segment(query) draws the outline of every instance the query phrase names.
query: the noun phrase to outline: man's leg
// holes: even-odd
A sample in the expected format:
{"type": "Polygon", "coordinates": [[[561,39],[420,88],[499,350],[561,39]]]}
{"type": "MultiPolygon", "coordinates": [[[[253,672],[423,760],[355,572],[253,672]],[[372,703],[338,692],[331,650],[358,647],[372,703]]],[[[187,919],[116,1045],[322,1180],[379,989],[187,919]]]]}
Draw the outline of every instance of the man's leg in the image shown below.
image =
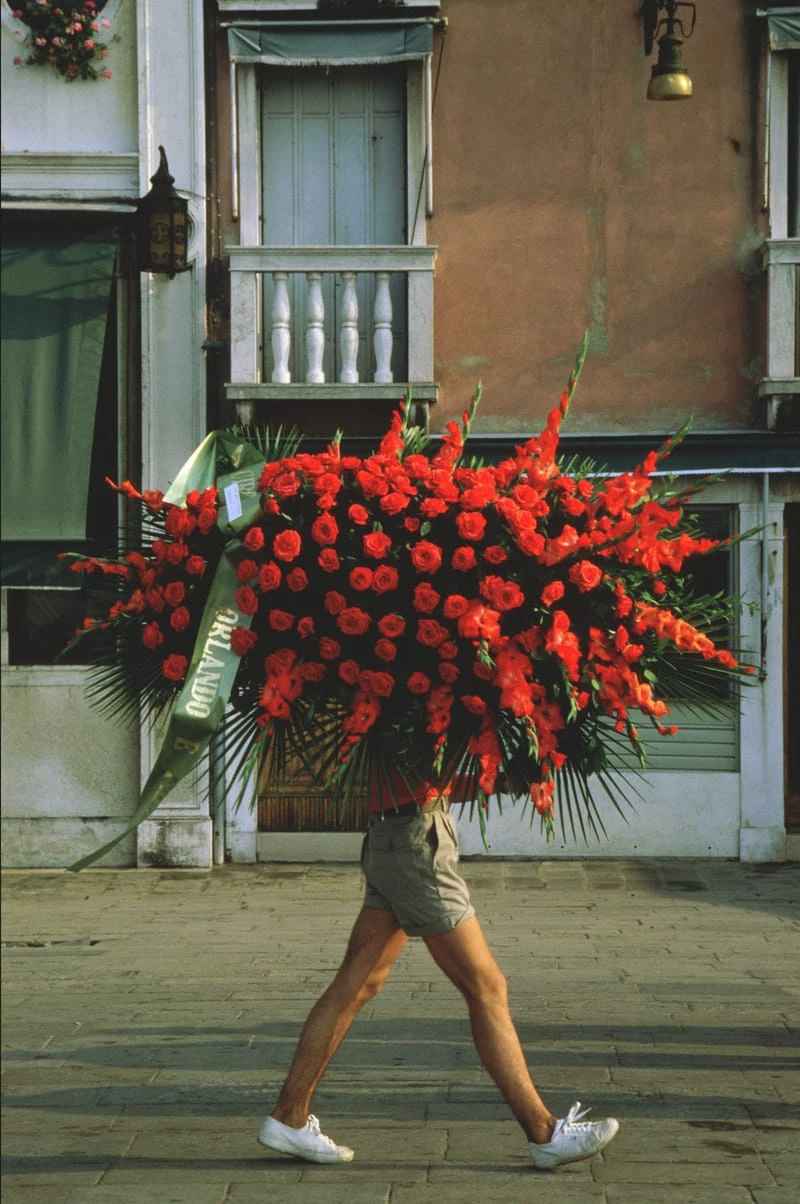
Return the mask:
{"type": "Polygon", "coordinates": [[[480,1057],[531,1142],[549,1143],[556,1120],[539,1095],[533,1082],[509,1008],[506,980],[488,946],[477,918],[473,916],[451,931],[424,939],[436,963],[463,994],[468,1006],[473,1036],[480,1057]]]}
{"type": "Polygon", "coordinates": [[[308,1015],[291,1067],[271,1115],[283,1124],[296,1129],[304,1126],[310,1113],[313,1094],[328,1064],[361,1007],[378,993],[408,939],[391,911],[366,907],[357,916],[343,961],[332,982],[308,1015]]]}

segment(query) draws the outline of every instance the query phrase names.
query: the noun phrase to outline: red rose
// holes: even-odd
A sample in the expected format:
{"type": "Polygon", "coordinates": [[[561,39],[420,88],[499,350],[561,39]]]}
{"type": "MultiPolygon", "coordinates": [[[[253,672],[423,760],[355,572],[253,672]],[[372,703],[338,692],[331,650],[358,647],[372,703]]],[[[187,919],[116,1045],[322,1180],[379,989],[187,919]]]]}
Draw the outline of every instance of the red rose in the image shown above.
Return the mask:
{"type": "Polygon", "coordinates": [[[352,659],[346,659],[340,663],[338,670],[338,674],[341,680],[350,685],[355,685],[358,680],[360,672],[360,668],[356,661],[352,659]]]}
{"type": "Polygon", "coordinates": [[[375,559],[382,559],[387,555],[392,546],[392,540],[387,534],[381,531],[374,531],[363,536],[363,546],[364,554],[369,557],[375,559]]]}
{"type": "Polygon", "coordinates": [[[324,606],[326,611],[332,615],[336,615],[340,613],[346,605],[347,600],[340,592],[331,590],[327,592],[324,597],[324,606]]]}
{"type": "Polygon", "coordinates": [[[197,517],[197,528],[204,534],[208,534],[216,524],[217,520],[217,510],[212,506],[206,506],[199,510],[197,517]]]}
{"type": "Polygon", "coordinates": [[[271,628],[276,631],[285,632],[291,629],[294,624],[294,616],[291,614],[279,608],[271,608],[268,614],[268,620],[271,628]]]}
{"type": "Polygon", "coordinates": [[[389,697],[394,689],[394,678],[387,672],[365,670],[359,675],[358,684],[366,693],[380,697],[389,697]]]}
{"type": "Polygon", "coordinates": [[[311,527],[311,534],[316,543],[326,546],[335,544],[339,534],[338,524],[333,516],[329,514],[322,514],[315,519],[311,527]]]}
{"type": "Polygon", "coordinates": [[[475,715],[483,715],[486,710],[486,704],[483,699],[476,695],[464,695],[460,697],[462,705],[471,713],[475,715]]]}
{"type": "Polygon", "coordinates": [[[183,541],[179,541],[166,547],[165,558],[169,564],[175,567],[179,566],[186,558],[188,554],[188,547],[183,541]]]}
{"type": "Polygon", "coordinates": [[[320,552],[317,561],[322,571],[330,573],[338,570],[340,566],[339,556],[333,548],[325,547],[320,552]]]}
{"type": "Polygon", "coordinates": [[[185,593],[185,588],[183,582],[177,581],[165,585],[163,593],[167,603],[172,607],[178,606],[184,601],[185,593]]]}
{"type": "Polygon", "coordinates": [[[275,590],[280,586],[282,578],[282,572],[278,565],[273,562],[269,562],[261,566],[258,576],[258,581],[259,589],[263,592],[269,592],[275,590]]]}
{"type": "Polygon", "coordinates": [[[184,567],[187,573],[194,576],[201,576],[205,573],[206,561],[200,556],[195,554],[189,556],[186,561],[184,567]]]}
{"type": "Polygon", "coordinates": [[[379,506],[383,512],[393,516],[398,514],[408,507],[410,498],[398,491],[394,490],[388,493],[380,499],[379,506]]]}
{"type": "Polygon", "coordinates": [[[419,508],[422,516],[429,519],[441,516],[447,511],[448,507],[446,502],[440,498],[434,497],[430,497],[423,500],[419,508]]]}
{"type": "Polygon", "coordinates": [[[368,628],[371,622],[370,616],[364,611],[356,607],[346,607],[339,612],[337,619],[337,625],[344,634],[351,635],[359,635],[364,633],[368,628]]]}
{"type": "Polygon", "coordinates": [[[545,539],[539,532],[532,530],[522,530],[516,534],[515,541],[518,548],[527,556],[538,557],[542,554],[545,546],[545,539]]]}
{"type": "Polygon", "coordinates": [[[431,684],[430,680],[426,675],[418,671],[412,674],[408,679],[406,684],[409,691],[413,694],[421,695],[429,691],[431,684]]]}
{"type": "Polygon", "coordinates": [[[483,514],[477,511],[463,511],[456,516],[456,527],[460,537],[474,542],[483,538],[486,527],[486,519],[483,514]]]}
{"type": "Polygon", "coordinates": [[[392,662],[396,659],[397,651],[396,647],[392,641],[383,637],[377,641],[374,647],[375,655],[380,659],[388,663],[392,662]]]}
{"type": "Polygon", "coordinates": [[[241,586],[236,592],[236,601],[238,609],[244,614],[252,615],[258,612],[258,600],[257,596],[252,588],[248,586],[241,586]]]}
{"type": "Polygon", "coordinates": [[[488,576],[481,582],[480,593],[500,611],[507,611],[518,607],[524,603],[524,595],[516,583],[507,581],[497,576],[488,576]]]}
{"type": "Polygon", "coordinates": [[[167,511],[164,522],[166,532],[175,539],[191,534],[196,527],[196,519],[188,511],[177,506],[171,506],[167,511]]]}
{"type": "Polygon", "coordinates": [[[144,629],[142,635],[142,642],[145,647],[150,650],[154,650],[164,642],[164,635],[158,623],[152,620],[144,629]]]}
{"type": "Polygon", "coordinates": [[[302,592],[308,587],[308,576],[302,568],[296,567],[290,570],[286,577],[286,583],[290,591],[295,592],[302,592]]]}
{"type": "Polygon", "coordinates": [[[286,529],[274,536],[272,547],[273,553],[276,559],[289,562],[296,559],[301,550],[302,542],[299,533],[292,529],[286,529]]]}
{"type": "Polygon", "coordinates": [[[314,634],[315,627],[313,618],[310,616],[303,616],[298,620],[297,627],[298,635],[302,638],[307,638],[314,634]]]}
{"type": "Polygon", "coordinates": [[[319,646],[320,656],[325,660],[333,660],[338,659],[341,654],[341,648],[339,643],[335,640],[325,637],[321,637],[319,646]]]}
{"type": "Polygon", "coordinates": [[[265,538],[262,528],[258,527],[250,527],[242,539],[243,546],[250,551],[258,551],[264,546],[265,538]]]}
{"type": "Polygon", "coordinates": [[[459,650],[456,641],[448,640],[439,645],[437,650],[439,656],[443,659],[451,660],[456,658],[459,650]]]}
{"type": "Polygon", "coordinates": [[[293,496],[300,490],[300,479],[291,471],[285,471],[277,474],[272,481],[271,486],[271,490],[278,498],[285,499],[293,496]]]}
{"type": "Polygon", "coordinates": [[[442,561],[441,549],[435,544],[429,541],[423,540],[411,546],[410,550],[411,562],[418,573],[434,573],[440,568],[442,561]]]}
{"type": "Polygon", "coordinates": [[[378,629],[383,636],[393,639],[397,638],[403,634],[406,628],[406,622],[402,617],[394,613],[389,613],[381,618],[377,623],[378,629]]]}
{"type": "Polygon", "coordinates": [[[183,606],[178,606],[172,613],[170,617],[170,624],[173,629],[179,632],[185,631],[191,622],[191,615],[189,610],[183,606]]]}
{"type": "Polygon", "coordinates": [[[461,595],[453,594],[447,597],[443,605],[443,613],[445,617],[449,619],[458,618],[467,611],[469,604],[466,598],[461,595]]]}
{"type": "Polygon", "coordinates": [[[417,640],[425,646],[436,647],[444,641],[449,633],[446,628],[433,619],[420,619],[417,626],[417,640]]]}
{"type": "Polygon", "coordinates": [[[375,570],[373,576],[372,589],[378,594],[382,594],[396,589],[399,582],[399,576],[398,572],[394,567],[381,564],[375,570]]]}
{"type": "Polygon", "coordinates": [[[487,562],[495,565],[499,565],[507,560],[508,556],[504,548],[499,545],[490,545],[483,550],[483,557],[487,562]]]}
{"type": "Polygon", "coordinates": [[[565,590],[564,584],[559,580],[554,580],[545,587],[541,594],[541,600],[544,605],[548,607],[563,597],[565,590]]]}
{"type": "Polygon", "coordinates": [[[477,561],[474,549],[468,546],[462,546],[455,549],[451,558],[451,566],[457,571],[467,572],[476,566],[477,561]]]}
{"type": "Polygon", "coordinates": [[[351,571],[349,575],[349,582],[352,588],[357,591],[364,591],[371,587],[373,580],[373,574],[372,570],[365,566],[355,566],[351,571]]]}
{"type": "Polygon", "coordinates": [[[161,614],[165,606],[165,601],[164,594],[160,586],[146,590],[145,599],[148,606],[154,613],[161,614]]]}
{"type": "Polygon", "coordinates": [[[348,510],[348,517],[353,524],[359,526],[365,525],[369,519],[369,515],[366,509],[362,506],[358,504],[352,504],[348,510]]]}
{"type": "Polygon", "coordinates": [[[443,661],[439,666],[439,677],[444,683],[452,684],[456,681],[460,674],[459,668],[450,661],[443,661]]]}
{"type": "Polygon", "coordinates": [[[580,592],[587,592],[597,587],[603,576],[601,568],[589,560],[583,559],[571,566],[568,575],[571,582],[577,586],[580,592]]]}
{"type": "Polygon", "coordinates": [[[305,662],[299,666],[298,671],[302,679],[317,682],[321,681],[325,676],[327,671],[326,666],[319,662],[305,662]]]}
{"type": "Polygon", "coordinates": [[[258,567],[255,561],[251,559],[243,559],[237,566],[236,571],[237,577],[240,582],[247,584],[258,576],[258,567]]]}
{"type": "Polygon", "coordinates": [[[239,656],[243,656],[250,652],[257,642],[257,635],[249,629],[239,626],[235,626],[231,631],[231,647],[235,654],[239,656]]]}
{"type": "Polygon", "coordinates": [[[186,657],[182,655],[172,653],[162,663],[162,672],[165,677],[174,681],[181,681],[185,677],[188,666],[188,661],[186,657]]]}
{"type": "Polygon", "coordinates": [[[414,593],[414,597],[413,602],[415,610],[422,613],[431,613],[436,607],[440,599],[440,595],[428,582],[423,582],[416,586],[414,593]]]}

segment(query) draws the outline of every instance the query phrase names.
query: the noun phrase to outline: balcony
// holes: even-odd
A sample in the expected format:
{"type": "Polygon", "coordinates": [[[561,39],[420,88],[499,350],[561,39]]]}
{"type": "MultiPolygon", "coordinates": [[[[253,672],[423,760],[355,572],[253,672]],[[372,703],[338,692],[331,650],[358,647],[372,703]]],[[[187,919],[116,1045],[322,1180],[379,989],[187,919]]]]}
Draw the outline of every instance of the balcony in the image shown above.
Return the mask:
{"type": "Polygon", "coordinates": [[[291,246],[287,247],[229,247],[231,290],[231,381],[226,384],[226,397],[236,404],[238,420],[245,424],[261,422],[268,402],[342,402],[397,401],[411,384],[414,400],[426,418],[427,406],[436,400],[438,387],[433,380],[433,283],[436,248],[431,246],[291,246]]]}

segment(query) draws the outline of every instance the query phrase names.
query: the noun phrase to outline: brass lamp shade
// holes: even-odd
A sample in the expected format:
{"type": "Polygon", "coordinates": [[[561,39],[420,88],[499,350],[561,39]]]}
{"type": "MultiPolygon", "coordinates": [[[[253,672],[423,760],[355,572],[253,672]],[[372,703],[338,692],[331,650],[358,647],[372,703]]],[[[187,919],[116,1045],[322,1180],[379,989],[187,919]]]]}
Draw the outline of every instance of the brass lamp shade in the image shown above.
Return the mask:
{"type": "Polygon", "coordinates": [[[688,72],[682,61],[682,41],[665,35],[659,42],[659,54],[657,63],[653,66],[646,97],[651,100],[677,100],[690,98],[692,94],[692,82],[688,72]]]}

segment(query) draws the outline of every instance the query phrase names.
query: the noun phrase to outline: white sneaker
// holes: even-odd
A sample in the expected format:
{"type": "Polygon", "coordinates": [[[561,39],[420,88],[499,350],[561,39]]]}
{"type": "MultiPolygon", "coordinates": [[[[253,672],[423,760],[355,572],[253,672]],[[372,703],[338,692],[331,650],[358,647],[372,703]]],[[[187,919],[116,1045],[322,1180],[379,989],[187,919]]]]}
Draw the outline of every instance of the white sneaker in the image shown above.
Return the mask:
{"type": "Polygon", "coordinates": [[[336,1145],[331,1139],[321,1133],[319,1122],[315,1116],[309,1115],[306,1125],[299,1129],[285,1125],[272,1117],[267,1117],[260,1131],[258,1138],[259,1143],[268,1148],[297,1156],[309,1161],[320,1163],[350,1162],[354,1157],[354,1151],[348,1147],[336,1145]]]}
{"type": "Polygon", "coordinates": [[[569,1111],[566,1117],[557,1121],[550,1142],[542,1144],[531,1142],[529,1146],[534,1166],[540,1169],[552,1169],[560,1165],[589,1158],[596,1154],[612,1140],[619,1128],[619,1123],[614,1117],[595,1122],[581,1121],[589,1110],[580,1111],[581,1104],[577,1101],[569,1111]]]}

